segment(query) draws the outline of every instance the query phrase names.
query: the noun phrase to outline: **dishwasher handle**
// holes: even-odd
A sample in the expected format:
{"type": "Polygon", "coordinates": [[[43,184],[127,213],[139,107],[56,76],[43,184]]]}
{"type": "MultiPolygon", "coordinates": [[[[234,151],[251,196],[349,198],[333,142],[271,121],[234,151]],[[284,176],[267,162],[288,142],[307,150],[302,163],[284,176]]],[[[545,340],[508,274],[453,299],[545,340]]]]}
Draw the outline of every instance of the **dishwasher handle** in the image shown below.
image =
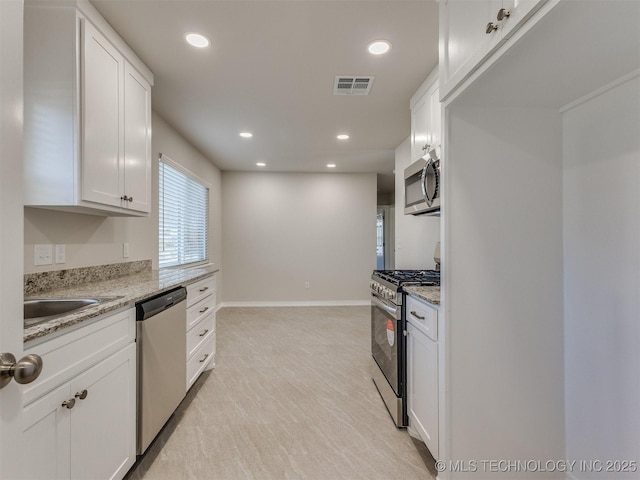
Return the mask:
{"type": "Polygon", "coordinates": [[[139,321],[143,321],[158,314],[171,307],[187,299],[187,290],[183,287],[179,287],[174,289],[149,298],[137,303],[136,304],[136,319],[139,321]]]}

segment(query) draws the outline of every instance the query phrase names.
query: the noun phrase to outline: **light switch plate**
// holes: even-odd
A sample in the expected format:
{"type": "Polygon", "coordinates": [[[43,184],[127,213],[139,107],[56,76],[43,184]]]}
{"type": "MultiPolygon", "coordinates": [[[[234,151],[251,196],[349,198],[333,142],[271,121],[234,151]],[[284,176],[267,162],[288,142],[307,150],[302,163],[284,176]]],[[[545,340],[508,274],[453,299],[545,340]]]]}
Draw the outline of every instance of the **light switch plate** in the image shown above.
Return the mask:
{"type": "Polygon", "coordinates": [[[55,263],[58,264],[64,264],[66,261],[66,249],[65,244],[56,244],[55,247],[55,263]]]}
{"type": "Polygon", "coordinates": [[[34,265],[38,266],[41,265],[52,265],[53,261],[53,247],[50,243],[45,245],[34,245],[34,265]]]}
{"type": "Polygon", "coordinates": [[[128,258],[129,256],[129,244],[127,243],[123,243],[123,256],[124,258],[128,258]]]}

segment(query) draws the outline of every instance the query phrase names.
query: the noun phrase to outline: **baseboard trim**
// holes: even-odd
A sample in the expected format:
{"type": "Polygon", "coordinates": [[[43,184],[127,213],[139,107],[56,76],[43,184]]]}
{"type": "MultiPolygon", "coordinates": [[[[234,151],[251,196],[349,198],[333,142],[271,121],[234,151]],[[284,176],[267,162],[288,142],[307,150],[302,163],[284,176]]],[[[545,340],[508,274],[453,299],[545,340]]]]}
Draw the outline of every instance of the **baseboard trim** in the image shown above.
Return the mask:
{"type": "Polygon", "coordinates": [[[370,300],[349,300],[343,301],[334,300],[330,301],[267,301],[245,302],[222,302],[217,309],[229,307],[306,307],[329,306],[370,306],[370,300]]]}

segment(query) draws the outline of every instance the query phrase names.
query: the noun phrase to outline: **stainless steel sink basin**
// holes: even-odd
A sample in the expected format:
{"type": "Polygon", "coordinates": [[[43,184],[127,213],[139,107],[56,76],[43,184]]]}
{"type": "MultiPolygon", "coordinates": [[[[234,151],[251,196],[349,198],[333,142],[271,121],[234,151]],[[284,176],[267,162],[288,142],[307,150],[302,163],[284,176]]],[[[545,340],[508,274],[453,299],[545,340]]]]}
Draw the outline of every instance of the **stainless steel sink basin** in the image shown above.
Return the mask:
{"type": "Polygon", "coordinates": [[[92,298],[69,298],[47,299],[33,299],[24,301],[24,323],[25,327],[30,326],[68,314],[76,312],[82,309],[108,301],[114,300],[120,297],[96,297],[92,298]]]}

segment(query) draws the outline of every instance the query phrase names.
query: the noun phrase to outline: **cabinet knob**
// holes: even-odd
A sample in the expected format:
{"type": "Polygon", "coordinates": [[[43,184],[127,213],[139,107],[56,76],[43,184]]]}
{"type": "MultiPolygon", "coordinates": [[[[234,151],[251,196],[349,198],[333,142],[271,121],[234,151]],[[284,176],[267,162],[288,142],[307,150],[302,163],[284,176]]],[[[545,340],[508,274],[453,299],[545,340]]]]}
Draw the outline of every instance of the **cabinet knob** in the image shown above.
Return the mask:
{"type": "Polygon", "coordinates": [[[134,200],[132,196],[129,196],[128,199],[129,202],[133,202],[133,200],[134,200]]]}
{"type": "Polygon", "coordinates": [[[75,394],[75,398],[78,398],[82,400],[86,399],[88,392],[86,389],[83,390],[75,394]]]}
{"type": "Polygon", "coordinates": [[[130,197],[126,195],[125,195],[121,197],[121,200],[129,202],[132,202],[133,201],[133,197],[130,197]]]}
{"type": "Polygon", "coordinates": [[[63,402],[62,403],[62,407],[64,407],[68,409],[70,409],[74,408],[76,401],[76,400],[72,398],[73,399],[66,400],[63,402]]]}
{"type": "Polygon", "coordinates": [[[43,363],[41,357],[35,354],[29,354],[25,356],[17,362],[15,356],[10,353],[2,353],[0,356],[0,389],[10,382],[13,377],[17,383],[24,384],[30,383],[37,379],[41,372],[43,363]]]}
{"type": "Polygon", "coordinates": [[[422,149],[424,152],[428,151],[428,150],[430,146],[429,144],[425,144],[422,148],[422,149]]]}
{"type": "Polygon", "coordinates": [[[407,337],[409,336],[409,332],[406,330],[404,330],[403,333],[404,336],[407,337]]]}
{"type": "Polygon", "coordinates": [[[497,16],[497,20],[500,21],[501,21],[509,17],[510,17],[511,13],[510,10],[504,9],[506,8],[501,8],[498,13],[497,16]]]}
{"type": "Polygon", "coordinates": [[[498,27],[498,26],[492,22],[489,22],[486,27],[486,34],[490,34],[499,28],[498,27]]]}

